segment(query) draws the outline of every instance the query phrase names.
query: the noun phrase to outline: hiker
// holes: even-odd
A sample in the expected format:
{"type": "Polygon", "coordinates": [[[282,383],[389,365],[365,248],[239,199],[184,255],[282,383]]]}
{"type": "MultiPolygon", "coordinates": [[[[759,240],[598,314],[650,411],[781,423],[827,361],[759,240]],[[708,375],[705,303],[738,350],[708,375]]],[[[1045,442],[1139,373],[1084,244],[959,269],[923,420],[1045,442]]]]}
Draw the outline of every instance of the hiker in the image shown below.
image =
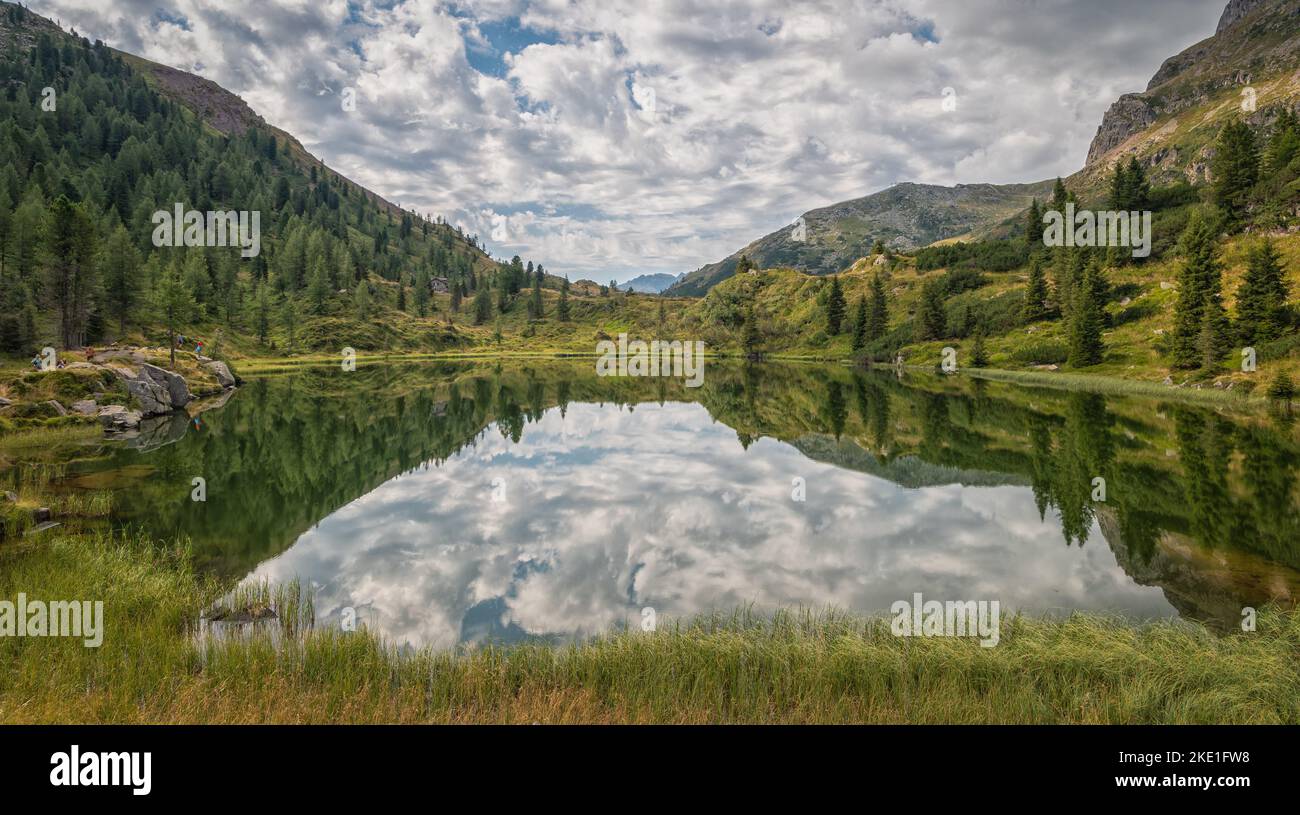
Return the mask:
{"type": "Polygon", "coordinates": [[[198,356],[202,355],[203,346],[203,342],[200,338],[200,340],[196,340],[195,354],[198,356]]]}
{"type": "Polygon", "coordinates": [[[41,355],[38,351],[37,354],[32,358],[31,363],[34,369],[38,371],[42,370],[42,359],[41,355]]]}

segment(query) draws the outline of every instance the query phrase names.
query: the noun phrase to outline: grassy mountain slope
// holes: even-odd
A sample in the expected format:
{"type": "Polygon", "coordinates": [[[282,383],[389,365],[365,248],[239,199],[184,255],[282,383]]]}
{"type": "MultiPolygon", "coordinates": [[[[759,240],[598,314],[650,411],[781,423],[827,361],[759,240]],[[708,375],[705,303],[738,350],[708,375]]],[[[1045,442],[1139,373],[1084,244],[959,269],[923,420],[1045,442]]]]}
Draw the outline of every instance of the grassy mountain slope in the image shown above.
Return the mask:
{"type": "Polygon", "coordinates": [[[972,184],[949,187],[904,182],[868,196],[809,211],[802,216],[805,232],[797,235],[795,225],[784,227],[757,240],[723,260],[690,272],[666,292],[674,296],[701,296],[720,281],[733,275],[742,254],[761,267],[789,267],[814,275],[834,274],[867,254],[877,239],[895,250],[907,250],[993,226],[1026,208],[1033,197],[1043,198],[1051,192],[1051,182],[1010,185],[972,184]]]}

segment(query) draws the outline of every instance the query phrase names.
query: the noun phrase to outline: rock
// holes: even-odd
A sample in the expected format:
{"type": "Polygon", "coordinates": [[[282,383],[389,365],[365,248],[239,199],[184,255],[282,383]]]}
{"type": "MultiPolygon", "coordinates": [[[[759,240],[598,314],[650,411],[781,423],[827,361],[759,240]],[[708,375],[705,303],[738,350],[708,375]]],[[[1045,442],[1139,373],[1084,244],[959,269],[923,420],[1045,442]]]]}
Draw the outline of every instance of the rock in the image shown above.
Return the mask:
{"type": "Polygon", "coordinates": [[[94,400],[80,400],[71,405],[71,410],[84,416],[90,416],[98,414],[98,406],[94,400]]]}
{"type": "Polygon", "coordinates": [[[3,495],[5,500],[12,503],[16,503],[18,499],[17,495],[11,491],[5,491],[3,495]]]}
{"type": "Polygon", "coordinates": [[[130,350],[114,349],[101,352],[96,354],[92,357],[91,361],[101,365],[109,362],[123,360],[136,364],[143,362],[143,355],[138,351],[130,350]]]}
{"type": "Polygon", "coordinates": [[[1119,304],[1121,307],[1125,307],[1131,304],[1131,298],[1126,296],[1121,300],[1119,304]]]}
{"type": "Polygon", "coordinates": [[[1171,376],[1167,375],[1164,379],[1162,384],[1166,386],[1172,386],[1173,382],[1171,376]]]}
{"type": "Polygon", "coordinates": [[[215,376],[223,388],[228,389],[236,387],[236,380],[226,363],[219,361],[213,360],[204,363],[204,367],[215,376]]]}
{"type": "Polygon", "coordinates": [[[61,526],[60,522],[46,521],[47,522],[40,523],[29,529],[23,534],[26,536],[31,536],[47,530],[61,526]]]}
{"type": "Polygon", "coordinates": [[[47,507],[40,507],[33,511],[33,520],[38,524],[50,521],[52,517],[51,510],[47,507]]]}
{"type": "Polygon", "coordinates": [[[127,390],[139,405],[141,414],[145,416],[161,415],[173,411],[169,392],[163,387],[142,378],[125,381],[127,390]]]}
{"type": "Polygon", "coordinates": [[[115,431],[134,429],[140,424],[142,417],[138,411],[131,411],[120,405],[111,405],[100,408],[98,415],[99,420],[106,430],[115,431]]]}
{"type": "Polygon", "coordinates": [[[1160,288],[1163,290],[1169,290],[1175,287],[1173,283],[1166,281],[1162,281],[1160,284],[1160,288]]]}
{"type": "Polygon", "coordinates": [[[63,405],[55,400],[49,400],[42,404],[44,404],[54,410],[58,416],[64,416],[68,415],[67,409],[62,406],[63,405]]]}
{"type": "Polygon", "coordinates": [[[0,397],[0,407],[6,407],[12,404],[12,401],[8,399],[0,397]]]}
{"type": "Polygon", "coordinates": [[[178,374],[163,369],[148,363],[140,363],[140,380],[146,379],[164,388],[168,392],[171,409],[180,408],[192,400],[188,385],[183,377],[178,374]]]}

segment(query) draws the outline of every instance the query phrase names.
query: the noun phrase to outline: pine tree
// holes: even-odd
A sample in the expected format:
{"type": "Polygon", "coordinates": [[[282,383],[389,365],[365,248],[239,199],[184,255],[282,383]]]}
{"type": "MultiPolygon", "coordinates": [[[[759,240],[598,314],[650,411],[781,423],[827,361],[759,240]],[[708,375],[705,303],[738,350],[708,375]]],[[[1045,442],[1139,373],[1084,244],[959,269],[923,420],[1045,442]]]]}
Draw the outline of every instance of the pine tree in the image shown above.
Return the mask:
{"type": "Polygon", "coordinates": [[[1276,247],[1271,240],[1263,240],[1251,246],[1248,252],[1246,273],[1236,293],[1236,328],[1239,341],[1248,346],[1278,338],[1285,328],[1286,320],[1285,304],[1288,297],[1288,292],[1276,247]]]}
{"type": "Polygon", "coordinates": [[[870,343],[883,337],[888,332],[888,302],[883,280],[878,272],[872,278],[866,328],[866,341],[870,343]]]}
{"type": "Polygon", "coordinates": [[[759,330],[755,311],[752,304],[746,314],[743,338],[743,345],[747,356],[753,358],[759,355],[761,343],[761,334],[759,330]]]}
{"type": "Polygon", "coordinates": [[[1031,252],[1042,246],[1043,225],[1042,220],[1043,210],[1037,198],[1035,197],[1026,213],[1025,226],[1025,240],[1026,246],[1031,252]]]}
{"type": "Polygon", "coordinates": [[[1030,266],[1029,280],[1022,309],[1022,321],[1027,324],[1046,319],[1049,313],[1048,306],[1049,292],[1045,273],[1039,258],[1034,256],[1030,266]]]}
{"type": "Polygon", "coordinates": [[[1071,310],[1068,361],[1072,367],[1085,367],[1098,364],[1103,360],[1105,348],[1102,338],[1102,329],[1104,322],[1104,303],[1106,286],[1102,278],[1101,265],[1094,260],[1086,265],[1082,278],[1076,285],[1075,302],[1071,310]]]}
{"type": "Polygon", "coordinates": [[[192,318],[197,307],[188,289],[182,282],[178,263],[174,262],[165,267],[161,272],[152,293],[150,305],[157,317],[161,318],[167,330],[171,367],[175,369],[175,352],[178,329],[192,318]]]}
{"type": "Polygon", "coordinates": [[[358,319],[363,321],[369,319],[371,312],[371,297],[369,284],[367,280],[362,280],[356,285],[354,295],[354,305],[358,319]]]}
{"type": "Polygon", "coordinates": [[[984,332],[982,329],[975,334],[970,363],[973,368],[983,368],[988,366],[989,360],[985,346],[984,332]]]}
{"type": "Polygon", "coordinates": [[[943,283],[937,280],[933,280],[925,283],[922,288],[921,297],[920,316],[922,339],[932,340],[944,338],[947,333],[946,312],[944,302],[945,291],[943,283]]]}
{"type": "Polygon", "coordinates": [[[570,318],[569,291],[569,282],[567,277],[562,285],[560,297],[557,309],[557,319],[562,322],[568,322],[570,318]]]}
{"type": "Polygon", "coordinates": [[[539,320],[544,319],[544,308],[541,291],[540,279],[534,278],[530,303],[530,315],[532,319],[539,320]]]}
{"type": "Polygon", "coordinates": [[[298,304],[290,293],[284,292],[280,307],[280,320],[286,335],[285,351],[292,351],[296,341],[296,332],[299,320],[298,304]]]}
{"type": "Polygon", "coordinates": [[[47,288],[59,312],[59,321],[62,345],[66,348],[79,347],[85,339],[86,326],[98,285],[94,224],[81,205],[72,203],[66,196],[61,195],[50,205],[49,216],[50,231],[47,246],[49,258],[47,288]]]}
{"type": "Polygon", "coordinates": [[[1242,219],[1249,203],[1250,192],[1258,180],[1259,162],[1258,150],[1253,132],[1245,122],[1235,119],[1221,129],[1215,144],[1215,153],[1211,162],[1213,200],[1225,214],[1230,224],[1234,224],[1242,219]]]}
{"type": "Polygon", "coordinates": [[[474,298],[474,316],[473,321],[474,325],[481,325],[488,321],[492,315],[492,303],[489,289],[485,286],[480,286],[474,298]]]}
{"type": "Polygon", "coordinates": [[[827,303],[827,321],[828,331],[831,336],[839,334],[845,317],[846,305],[844,295],[837,276],[833,276],[831,283],[831,288],[827,303]]]}
{"type": "Polygon", "coordinates": [[[270,329],[272,306],[267,283],[259,282],[254,296],[256,329],[259,342],[265,345],[270,329]]]}
{"type": "Polygon", "coordinates": [[[1175,324],[1173,340],[1173,365],[1179,368],[1196,368],[1204,359],[1202,335],[1205,329],[1206,303],[1213,297],[1217,298],[1221,283],[1221,267],[1218,259],[1215,228],[1203,211],[1197,211],[1192,216],[1180,239],[1180,250],[1184,258],[1179,277],[1179,289],[1175,312],[1175,324]]]}
{"type": "Polygon", "coordinates": [[[852,350],[855,356],[860,356],[865,352],[867,341],[869,314],[865,296],[859,295],[852,324],[852,350]]]}
{"type": "Polygon", "coordinates": [[[309,275],[308,294],[311,303],[312,313],[318,315],[324,314],[330,291],[330,285],[323,257],[319,257],[312,262],[311,271],[309,275]]]}
{"type": "Polygon", "coordinates": [[[104,287],[109,316],[117,320],[120,334],[125,334],[127,323],[138,304],[140,285],[140,256],[125,228],[119,224],[105,244],[103,256],[103,269],[104,287]]]}

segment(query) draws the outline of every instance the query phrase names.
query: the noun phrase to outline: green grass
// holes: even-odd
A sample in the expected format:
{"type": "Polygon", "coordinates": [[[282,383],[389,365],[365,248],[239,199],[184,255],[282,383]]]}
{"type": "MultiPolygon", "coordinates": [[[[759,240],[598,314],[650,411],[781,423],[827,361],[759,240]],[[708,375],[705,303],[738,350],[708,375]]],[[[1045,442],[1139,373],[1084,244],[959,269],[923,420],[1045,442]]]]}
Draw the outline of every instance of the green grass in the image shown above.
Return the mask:
{"type": "Polygon", "coordinates": [[[371,633],[295,628],[289,621],[310,617],[310,602],[297,587],[255,586],[226,597],[230,606],[266,604],[276,609],[278,620],[241,637],[196,637],[198,614],[222,597],[222,587],[193,573],[185,546],[101,534],[52,537],[42,543],[0,548],[0,597],[104,600],[105,630],[102,648],[90,649],[73,640],[0,638],[0,722],[929,722],[1300,722],[1300,615],[1265,609],[1256,632],[1219,636],[1196,624],[1172,621],[1135,626],[1120,620],[1082,614],[1058,622],[1020,617],[1003,620],[1000,645],[984,649],[971,639],[908,639],[892,636],[887,619],[805,611],[763,616],[745,612],[665,624],[656,632],[627,631],[564,647],[531,645],[403,654],[371,633]]]}

